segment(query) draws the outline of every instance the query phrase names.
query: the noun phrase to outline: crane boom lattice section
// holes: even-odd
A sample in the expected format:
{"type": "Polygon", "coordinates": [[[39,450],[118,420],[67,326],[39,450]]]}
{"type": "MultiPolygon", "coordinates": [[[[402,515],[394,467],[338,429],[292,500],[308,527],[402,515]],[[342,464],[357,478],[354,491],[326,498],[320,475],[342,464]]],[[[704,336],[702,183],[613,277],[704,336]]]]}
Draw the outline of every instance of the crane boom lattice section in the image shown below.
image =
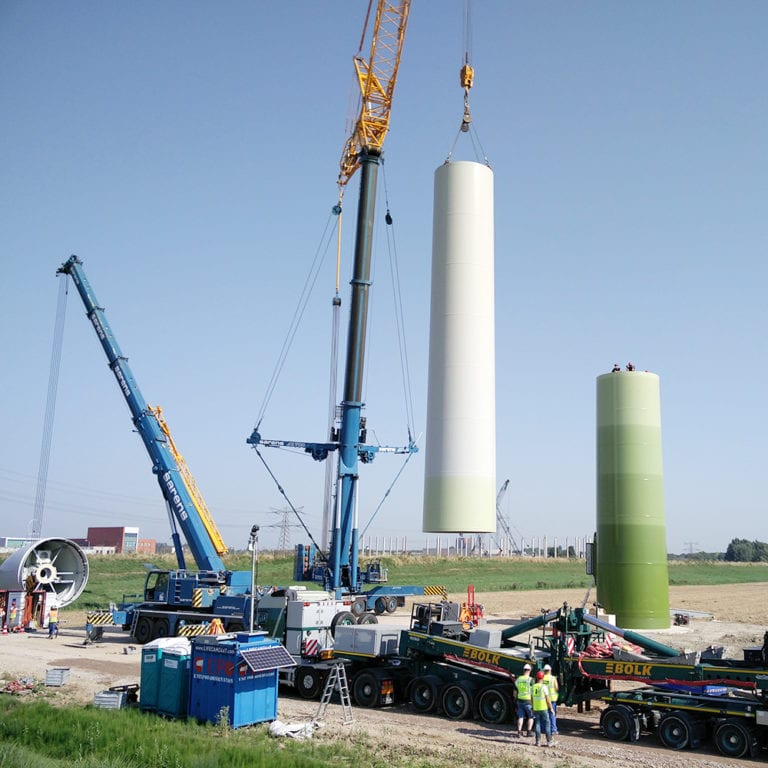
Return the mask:
{"type": "Polygon", "coordinates": [[[392,100],[398,72],[411,0],[400,0],[396,2],[380,0],[377,5],[370,52],[368,62],[360,55],[355,56],[354,63],[361,95],[361,108],[354,127],[345,145],[340,163],[339,186],[345,186],[360,165],[359,155],[364,151],[380,151],[389,128],[392,100]]]}
{"type": "Polygon", "coordinates": [[[161,430],[167,439],[169,448],[177,464],[178,468],[205,528],[217,553],[221,555],[227,553],[227,548],[195,480],[185,460],[178,450],[159,406],[155,407],[149,405],[148,409],[155,417],[161,430]]]}

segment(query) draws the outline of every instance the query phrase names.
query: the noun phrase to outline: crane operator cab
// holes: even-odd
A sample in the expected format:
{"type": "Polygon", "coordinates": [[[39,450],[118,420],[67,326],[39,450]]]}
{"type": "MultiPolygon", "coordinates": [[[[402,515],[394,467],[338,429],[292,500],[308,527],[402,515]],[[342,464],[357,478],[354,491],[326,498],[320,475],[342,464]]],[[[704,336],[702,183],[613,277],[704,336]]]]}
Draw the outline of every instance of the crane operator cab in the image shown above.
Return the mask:
{"type": "Polygon", "coordinates": [[[152,571],[148,573],[145,583],[144,597],[147,602],[167,602],[169,582],[169,571],[152,571]]]}

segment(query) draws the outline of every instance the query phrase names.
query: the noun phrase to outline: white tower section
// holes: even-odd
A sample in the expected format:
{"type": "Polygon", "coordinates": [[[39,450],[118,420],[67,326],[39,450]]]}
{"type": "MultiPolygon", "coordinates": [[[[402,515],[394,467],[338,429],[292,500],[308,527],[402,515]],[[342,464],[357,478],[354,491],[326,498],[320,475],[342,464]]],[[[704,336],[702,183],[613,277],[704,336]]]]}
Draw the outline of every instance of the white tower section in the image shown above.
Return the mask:
{"type": "Polygon", "coordinates": [[[475,162],[459,161],[444,164],[435,171],[429,365],[423,528],[424,532],[494,532],[496,528],[495,354],[494,349],[494,261],[493,174],[489,167],[475,162]]]}

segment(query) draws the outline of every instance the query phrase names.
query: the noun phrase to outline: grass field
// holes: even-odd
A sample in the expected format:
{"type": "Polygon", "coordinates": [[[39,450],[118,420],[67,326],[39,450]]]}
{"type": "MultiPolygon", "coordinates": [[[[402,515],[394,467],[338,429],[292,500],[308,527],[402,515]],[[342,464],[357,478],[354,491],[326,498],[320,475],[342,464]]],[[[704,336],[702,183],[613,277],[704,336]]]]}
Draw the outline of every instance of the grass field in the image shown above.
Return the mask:
{"type": "MultiPolygon", "coordinates": [[[[389,583],[393,585],[442,585],[451,593],[464,593],[470,583],[479,592],[491,592],[542,589],[588,588],[593,578],[585,574],[585,561],[574,559],[495,558],[439,558],[419,556],[382,557],[382,565],[389,571],[389,583]]],[[[79,599],[71,606],[70,610],[86,610],[106,607],[111,602],[119,602],[124,595],[142,593],[145,573],[145,558],[137,556],[90,556],[89,560],[90,570],[88,585],[79,599]]],[[[768,564],[761,563],[749,564],[692,561],[688,562],[672,561],[669,567],[669,580],[671,585],[695,585],[768,582],[768,564]]],[[[258,564],[257,583],[263,586],[293,584],[293,561],[291,556],[267,554],[261,554],[258,564]]],[[[251,563],[249,554],[228,556],[227,565],[232,570],[250,571],[251,563]]],[[[153,557],[153,565],[171,569],[177,566],[172,556],[153,557]]]]}

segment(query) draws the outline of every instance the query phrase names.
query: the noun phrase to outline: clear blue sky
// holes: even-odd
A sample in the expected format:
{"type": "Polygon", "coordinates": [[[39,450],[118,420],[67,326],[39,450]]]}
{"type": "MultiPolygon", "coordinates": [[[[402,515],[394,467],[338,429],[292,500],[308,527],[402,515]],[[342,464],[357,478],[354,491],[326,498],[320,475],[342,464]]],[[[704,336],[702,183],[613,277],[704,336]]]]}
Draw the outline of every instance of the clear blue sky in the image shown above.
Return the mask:
{"type": "MultiPolygon", "coordinates": [[[[595,378],[617,362],[657,372],[661,382],[668,550],[723,550],[733,537],[766,540],[766,257],[768,249],[768,6],[762,0],[651,2],[485,2],[474,3],[471,53],[477,80],[471,98],[475,127],[495,172],[498,483],[511,479],[503,510],[523,534],[574,537],[595,529],[595,378]]],[[[352,67],[367,3],[141,1],[122,3],[5,0],[0,6],[0,183],[1,327],[0,534],[24,534],[32,517],[58,287],[55,270],[72,252],[79,255],[148,402],[160,404],[229,545],[244,546],[252,523],[260,523],[264,547],[275,543],[282,500],[254,452],[246,445],[332,204],[352,85],[352,67]]],[[[447,155],[461,118],[462,0],[414,1],[385,150],[387,189],[397,237],[417,435],[425,424],[433,173],[447,155]]],[[[76,293],[70,292],[43,534],[83,536],[89,524],[139,525],[142,535],[167,540],[169,527],[148,459],[76,293]]],[[[261,428],[267,437],[320,441],[325,431],[333,267],[328,260],[261,428]]],[[[405,435],[386,248],[381,237],[375,270],[366,398],[369,424],[382,444],[401,444],[405,435]]],[[[423,453],[414,457],[369,532],[421,542],[423,453]]],[[[324,466],[306,457],[267,453],[286,491],[319,537],[324,466]]],[[[362,471],[362,525],[400,466],[397,458],[382,456],[362,471]]],[[[347,307],[356,180],[348,193],[341,296],[347,307]]],[[[454,157],[475,159],[464,136],[454,157]]]]}

